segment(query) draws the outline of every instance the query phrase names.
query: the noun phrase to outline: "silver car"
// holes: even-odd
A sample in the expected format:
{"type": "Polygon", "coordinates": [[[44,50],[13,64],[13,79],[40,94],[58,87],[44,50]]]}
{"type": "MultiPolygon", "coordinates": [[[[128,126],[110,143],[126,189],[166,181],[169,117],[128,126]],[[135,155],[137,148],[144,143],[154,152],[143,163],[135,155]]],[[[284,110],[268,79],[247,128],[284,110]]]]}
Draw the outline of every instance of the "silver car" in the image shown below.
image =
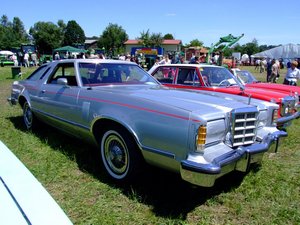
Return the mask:
{"type": "MultiPolygon", "coordinates": [[[[104,167],[108,175],[116,181],[129,181],[139,173],[141,165],[145,161],[155,166],[179,173],[184,180],[196,185],[210,187],[214,185],[216,179],[232,171],[236,170],[246,172],[251,164],[261,163],[264,152],[275,151],[279,138],[287,136],[286,132],[277,130],[276,126],[265,126],[260,115],[261,111],[255,106],[232,100],[185,90],[177,90],[164,87],[154,78],[135,63],[113,60],[81,59],[72,59],[51,62],[40,67],[25,80],[13,82],[11,96],[8,100],[13,104],[19,104],[23,109],[24,124],[28,130],[33,128],[38,119],[59,129],[71,135],[85,140],[98,146],[104,167]]],[[[276,122],[277,107],[268,110],[270,123],[276,122]]]]}

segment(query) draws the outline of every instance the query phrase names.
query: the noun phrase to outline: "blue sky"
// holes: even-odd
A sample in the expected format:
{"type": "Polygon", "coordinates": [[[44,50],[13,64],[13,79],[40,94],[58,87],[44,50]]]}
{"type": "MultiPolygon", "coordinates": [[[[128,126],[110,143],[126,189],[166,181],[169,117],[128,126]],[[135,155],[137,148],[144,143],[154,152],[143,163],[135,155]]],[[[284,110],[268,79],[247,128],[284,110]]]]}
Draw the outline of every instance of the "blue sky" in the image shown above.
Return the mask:
{"type": "Polygon", "coordinates": [[[38,21],[57,23],[60,18],[66,23],[70,20],[75,20],[81,27],[84,31],[86,36],[100,36],[106,27],[111,23],[117,24],[123,28],[131,40],[139,37],[141,32],[149,29],[150,33],[171,33],[177,39],[181,39],[184,45],[194,39],[198,39],[203,42],[206,47],[218,41],[220,37],[230,34],[234,36],[238,36],[244,33],[244,37],[239,41],[240,45],[250,42],[255,38],[259,45],[275,45],[291,43],[296,44],[300,44],[300,31],[299,27],[300,15],[300,4],[299,0],[291,0],[287,1],[279,0],[254,0],[250,1],[240,0],[190,0],[186,1],[172,0],[150,0],[146,1],[136,0],[118,1],[120,0],[87,0],[83,1],[69,0],[53,0],[49,1],[37,0],[2,0],[0,11],[0,16],[5,15],[12,21],[14,17],[18,17],[23,21],[26,31],[38,21]]]}

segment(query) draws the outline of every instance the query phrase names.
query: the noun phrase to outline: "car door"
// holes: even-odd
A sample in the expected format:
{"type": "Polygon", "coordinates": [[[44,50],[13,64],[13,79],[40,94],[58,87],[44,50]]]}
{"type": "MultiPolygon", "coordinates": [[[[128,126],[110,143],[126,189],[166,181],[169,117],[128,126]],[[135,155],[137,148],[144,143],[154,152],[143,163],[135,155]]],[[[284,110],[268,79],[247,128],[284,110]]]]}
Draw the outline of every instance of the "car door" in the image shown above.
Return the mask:
{"type": "Polygon", "coordinates": [[[71,127],[78,118],[78,116],[80,113],[80,109],[78,109],[78,97],[80,90],[78,83],[78,79],[75,72],[75,67],[74,63],[66,63],[62,62],[57,64],[56,68],[54,68],[52,73],[51,73],[47,82],[41,85],[38,95],[39,101],[39,110],[47,117],[51,120],[57,122],[58,125],[68,125],[71,127]],[[67,81],[67,85],[62,83],[62,79],[67,81]]]}

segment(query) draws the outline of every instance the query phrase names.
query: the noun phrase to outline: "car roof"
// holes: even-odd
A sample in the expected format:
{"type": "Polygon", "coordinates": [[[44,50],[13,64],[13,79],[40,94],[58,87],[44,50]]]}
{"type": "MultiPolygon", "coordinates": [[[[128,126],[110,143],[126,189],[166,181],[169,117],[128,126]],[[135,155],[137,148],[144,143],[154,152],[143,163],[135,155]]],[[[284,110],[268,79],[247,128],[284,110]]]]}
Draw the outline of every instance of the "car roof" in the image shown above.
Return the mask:
{"type": "Polygon", "coordinates": [[[136,63],[128,61],[121,60],[105,59],[63,59],[59,60],[52,60],[54,61],[47,63],[50,64],[63,62],[66,63],[79,63],[83,62],[90,63],[102,63],[119,64],[136,65],[137,65],[136,63]]]}
{"type": "Polygon", "coordinates": [[[164,66],[173,67],[203,67],[201,68],[206,67],[210,67],[223,68],[225,68],[220,66],[208,64],[201,63],[203,64],[166,64],[158,65],[154,66],[155,68],[164,66]]]}

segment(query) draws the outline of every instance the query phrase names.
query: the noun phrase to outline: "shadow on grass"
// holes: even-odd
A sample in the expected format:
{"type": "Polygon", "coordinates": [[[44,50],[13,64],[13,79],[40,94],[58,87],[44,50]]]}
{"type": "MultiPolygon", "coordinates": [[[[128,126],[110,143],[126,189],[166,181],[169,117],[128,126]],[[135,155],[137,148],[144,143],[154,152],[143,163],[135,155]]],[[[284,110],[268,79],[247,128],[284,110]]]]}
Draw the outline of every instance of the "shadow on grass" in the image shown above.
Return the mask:
{"type": "MultiPolygon", "coordinates": [[[[228,192],[240,185],[245,174],[235,172],[227,175],[217,180],[214,187],[208,188],[196,187],[189,184],[181,179],[179,174],[176,174],[146,165],[141,176],[129,185],[118,185],[107,178],[101,166],[100,159],[100,154],[95,147],[86,144],[78,139],[70,137],[60,132],[56,129],[46,125],[40,124],[37,130],[32,131],[43,143],[47,143],[52,149],[58,149],[64,154],[68,156],[70,160],[76,160],[78,166],[81,171],[89,173],[101,182],[108,184],[112,187],[120,189],[128,198],[132,199],[144,204],[148,205],[156,216],[175,219],[185,219],[188,213],[197,207],[203,204],[208,200],[224,192],[228,192]]],[[[25,132],[27,132],[22,124],[22,116],[9,118],[16,128],[25,132]]]]}

